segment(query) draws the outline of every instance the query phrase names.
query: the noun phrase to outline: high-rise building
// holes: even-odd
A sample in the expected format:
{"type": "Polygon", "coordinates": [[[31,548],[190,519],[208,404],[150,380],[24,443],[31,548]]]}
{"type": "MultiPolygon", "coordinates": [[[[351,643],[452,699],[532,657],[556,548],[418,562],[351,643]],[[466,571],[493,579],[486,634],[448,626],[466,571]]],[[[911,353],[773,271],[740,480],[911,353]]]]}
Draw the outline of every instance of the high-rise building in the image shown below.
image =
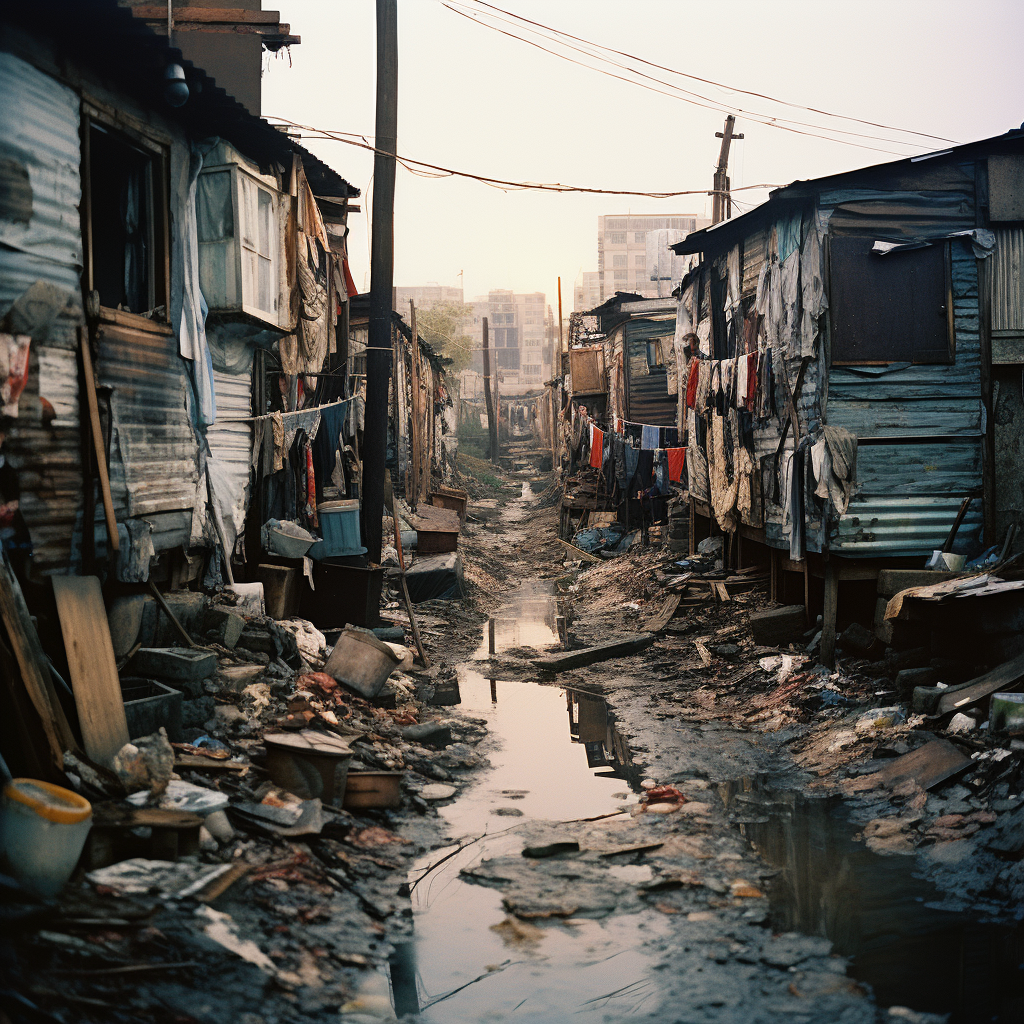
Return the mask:
{"type": "Polygon", "coordinates": [[[550,375],[551,347],[547,342],[546,319],[547,310],[544,293],[515,293],[510,290],[494,289],[487,296],[474,299],[469,303],[473,308],[472,322],[466,330],[474,339],[473,369],[482,373],[482,323],[485,316],[488,320],[489,342],[495,366],[504,384],[530,387],[538,385],[550,375]]]}
{"type": "Polygon", "coordinates": [[[578,312],[589,310],[600,304],[602,300],[601,293],[601,274],[595,271],[581,271],[575,282],[574,289],[574,310],[578,312]]]}
{"type": "Polygon", "coordinates": [[[414,302],[417,309],[428,309],[438,303],[444,302],[463,303],[463,289],[461,288],[433,284],[422,286],[403,286],[394,288],[394,309],[404,316],[408,317],[410,299],[414,302]]]}
{"type": "Polygon", "coordinates": [[[669,295],[684,273],[684,258],[676,257],[667,246],[681,240],[689,233],[709,225],[711,220],[693,215],[676,215],[658,216],[606,215],[598,218],[598,273],[600,284],[599,304],[619,291],[638,293],[647,299],[669,295]]]}

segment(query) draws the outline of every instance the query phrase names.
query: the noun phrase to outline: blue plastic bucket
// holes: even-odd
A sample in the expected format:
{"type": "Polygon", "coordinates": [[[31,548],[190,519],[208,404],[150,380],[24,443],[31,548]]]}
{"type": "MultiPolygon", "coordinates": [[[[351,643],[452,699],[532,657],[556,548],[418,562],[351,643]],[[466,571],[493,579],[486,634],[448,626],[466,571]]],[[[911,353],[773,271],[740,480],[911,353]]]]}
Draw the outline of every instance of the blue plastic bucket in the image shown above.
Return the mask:
{"type": "Polygon", "coordinates": [[[357,499],[324,502],[318,505],[317,509],[323,541],[318,545],[314,557],[336,557],[360,553],[365,551],[360,542],[360,503],[357,499]]]}

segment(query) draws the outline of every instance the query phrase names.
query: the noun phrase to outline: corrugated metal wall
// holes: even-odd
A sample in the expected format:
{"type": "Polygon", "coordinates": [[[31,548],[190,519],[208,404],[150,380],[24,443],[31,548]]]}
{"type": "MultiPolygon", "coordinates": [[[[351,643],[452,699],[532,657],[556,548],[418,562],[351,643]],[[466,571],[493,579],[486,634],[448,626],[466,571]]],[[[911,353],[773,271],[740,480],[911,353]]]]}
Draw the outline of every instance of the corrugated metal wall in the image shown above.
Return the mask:
{"type": "Polygon", "coordinates": [[[992,332],[1004,331],[1019,334],[1024,332],[1024,252],[1024,231],[1019,227],[995,229],[996,247],[990,261],[989,270],[992,282],[991,299],[992,332]]]}
{"type": "MultiPolygon", "coordinates": [[[[958,542],[982,541],[982,483],[981,366],[977,266],[969,244],[955,239],[951,244],[951,269],[955,331],[955,363],[880,367],[831,367],[826,422],[852,430],[859,437],[856,488],[848,511],[835,528],[829,546],[845,554],[862,556],[919,555],[942,546],[963,496],[976,495],[958,535],[958,542]]],[[[973,223],[973,208],[960,193],[951,193],[937,215],[933,206],[928,216],[929,232],[952,231],[973,223]]],[[[916,219],[908,225],[899,208],[890,224],[872,202],[872,221],[889,236],[916,233],[916,219]]]]}
{"type": "Polygon", "coordinates": [[[100,329],[96,374],[98,384],[111,387],[112,434],[110,460],[111,485],[117,518],[143,516],[153,523],[153,543],[157,551],[181,542],[182,516],[165,517],[159,513],[186,512],[190,521],[197,485],[197,446],[188,410],[189,384],[176,337],[172,333],[152,332],[105,324],[100,329]]]}
{"type": "Polygon", "coordinates": [[[69,298],[79,297],[82,244],[78,209],[81,199],[80,169],[79,100],[75,92],[11,54],[0,52],[0,94],[3,98],[4,114],[0,131],[4,159],[0,166],[0,306],[2,313],[38,279],[53,285],[69,298]]]}
{"type": "Polygon", "coordinates": [[[663,368],[652,368],[648,374],[637,374],[631,368],[635,361],[647,365],[647,341],[657,338],[669,339],[664,343],[669,344],[674,335],[675,323],[674,318],[669,320],[643,320],[631,321],[624,326],[625,336],[626,417],[630,421],[662,426],[676,426],[676,395],[669,395],[667,387],[667,374],[663,368]]]}
{"type": "Polygon", "coordinates": [[[81,198],[80,174],[79,101],[74,91],[8,53],[0,53],[0,93],[3,97],[4,115],[0,122],[0,147],[4,156],[0,174],[0,316],[32,286],[41,283],[35,313],[42,313],[37,327],[30,315],[25,325],[32,337],[29,380],[19,402],[18,421],[5,446],[5,453],[20,475],[21,507],[34,545],[33,572],[67,571],[82,492],[78,404],[77,327],[83,322],[80,289],[82,246],[78,208],[81,198]],[[54,320],[51,314],[63,304],[65,309],[54,320]]]}

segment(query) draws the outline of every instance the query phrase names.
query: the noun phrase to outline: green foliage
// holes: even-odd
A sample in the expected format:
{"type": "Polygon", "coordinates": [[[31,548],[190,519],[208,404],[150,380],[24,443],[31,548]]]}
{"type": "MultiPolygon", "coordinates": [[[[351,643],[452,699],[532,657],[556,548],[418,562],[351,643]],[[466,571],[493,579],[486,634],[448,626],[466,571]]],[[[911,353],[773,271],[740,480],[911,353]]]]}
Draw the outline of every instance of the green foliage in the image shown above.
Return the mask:
{"type": "Polygon", "coordinates": [[[454,377],[469,366],[472,358],[472,338],[463,330],[472,314],[472,308],[468,305],[456,302],[439,302],[428,308],[416,313],[418,334],[440,355],[453,360],[448,372],[454,377]]]}

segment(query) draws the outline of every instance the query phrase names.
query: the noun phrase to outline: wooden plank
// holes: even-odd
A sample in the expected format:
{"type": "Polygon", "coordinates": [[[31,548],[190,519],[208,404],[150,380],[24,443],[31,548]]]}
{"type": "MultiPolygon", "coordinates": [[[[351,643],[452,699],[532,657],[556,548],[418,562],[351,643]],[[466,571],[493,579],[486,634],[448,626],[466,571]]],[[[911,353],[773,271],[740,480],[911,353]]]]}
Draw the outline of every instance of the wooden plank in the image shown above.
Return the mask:
{"type": "Polygon", "coordinates": [[[668,595],[658,611],[653,614],[644,624],[644,630],[650,632],[659,632],[663,630],[674,616],[678,608],[682,594],[678,592],[668,595]]]}
{"type": "Polygon", "coordinates": [[[701,660],[704,666],[707,667],[711,665],[712,661],[711,655],[705,644],[702,640],[694,640],[694,645],[701,660]]]}
{"type": "Polygon", "coordinates": [[[835,667],[836,624],[838,604],[839,573],[834,559],[826,563],[825,574],[823,621],[819,660],[821,664],[830,669],[835,667]]]}
{"type": "Polygon", "coordinates": [[[559,538],[559,542],[571,552],[576,557],[588,562],[597,563],[604,561],[601,558],[583,550],[569,542],[559,538]]]}
{"type": "Polygon", "coordinates": [[[650,633],[641,633],[611,642],[574,651],[562,652],[532,659],[534,666],[547,671],[557,672],[581,667],[598,662],[639,653],[654,643],[656,637],[650,633]]]}
{"type": "Polygon", "coordinates": [[[65,751],[77,751],[77,745],[57,696],[41,645],[19,584],[5,552],[0,547],[0,614],[7,632],[8,640],[17,662],[22,682],[41,723],[49,749],[50,759],[58,771],[63,772],[63,755],[65,751]]]}
{"type": "Polygon", "coordinates": [[[114,756],[129,740],[123,699],[99,580],[95,577],[54,576],[52,580],[58,615],[60,620],[83,741],[87,755],[102,766],[110,767],[114,756]]]}
{"type": "Polygon", "coordinates": [[[972,764],[972,758],[959,747],[944,739],[935,738],[913,751],[894,759],[887,767],[869,777],[890,789],[910,779],[915,781],[925,790],[932,788],[972,764]]]}
{"type": "Polygon", "coordinates": [[[944,692],[937,705],[937,715],[943,715],[971,705],[1005,688],[1017,684],[1024,676],[1024,655],[1021,655],[970,681],[959,686],[951,687],[944,692]]]}

